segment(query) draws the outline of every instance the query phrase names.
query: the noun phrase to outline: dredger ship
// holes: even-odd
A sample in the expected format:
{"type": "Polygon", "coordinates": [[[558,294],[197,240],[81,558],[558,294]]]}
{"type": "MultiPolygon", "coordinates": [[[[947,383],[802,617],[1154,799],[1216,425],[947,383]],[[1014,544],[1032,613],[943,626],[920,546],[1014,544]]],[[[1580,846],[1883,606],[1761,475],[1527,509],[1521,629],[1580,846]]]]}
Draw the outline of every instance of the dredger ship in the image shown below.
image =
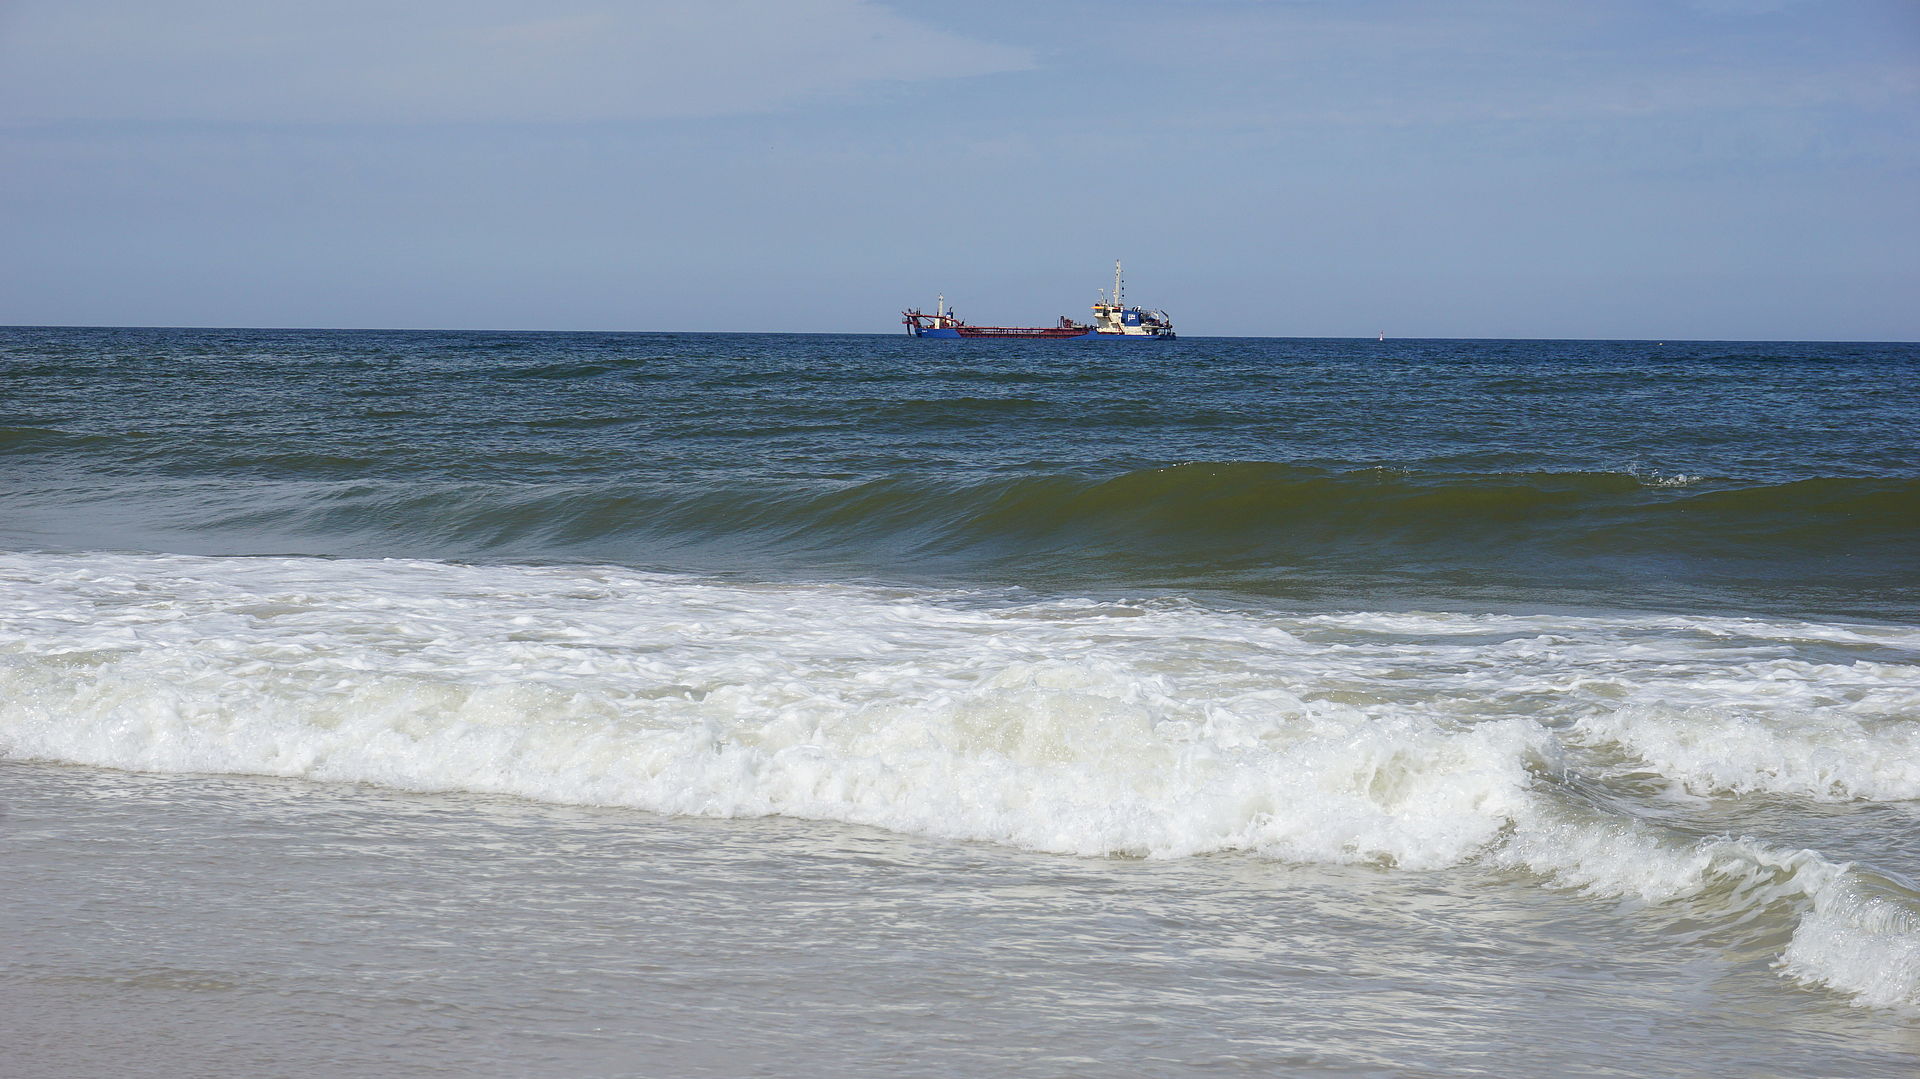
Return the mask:
{"type": "Polygon", "coordinates": [[[1126,305],[1123,300],[1122,264],[1116,260],[1113,289],[1110,296],[1102,289],[1100,301],[1092,305],[1093,320],[1091,324],[1077,322],[1065,315],[1052,327],[973,326],[961,321],[940,295],[935,313],[927,314],[916,308],[902,312],[903,321],[912,335],[929,338],[1172,339],[1176,337],[1171,320],[1164,311],[1126,305]]]}

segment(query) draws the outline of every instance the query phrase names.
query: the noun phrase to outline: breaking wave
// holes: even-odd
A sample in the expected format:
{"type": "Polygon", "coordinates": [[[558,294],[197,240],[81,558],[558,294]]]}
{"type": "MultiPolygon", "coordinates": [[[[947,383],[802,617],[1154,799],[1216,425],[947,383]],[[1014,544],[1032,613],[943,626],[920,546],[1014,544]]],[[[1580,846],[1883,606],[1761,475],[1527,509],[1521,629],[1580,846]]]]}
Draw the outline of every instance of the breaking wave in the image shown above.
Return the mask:
{"type": "Polygon", "coordinates": [[[1607,601],[1731,595],[1736,606],[1890,615],[1920,599],[1920,480],[1829,477],[1768,485],[1648,473],[1421,473],[1379,468],[1345,471],[1257,462],[1203,462],[1101,475],[1054,473],[960,478],[899,475],[861,481],[684,477],[556,484],[369,479],[370,463],[321,455],[300,462],[280,453],[252,464],[282,478],[263,482],[143,481],[134,494],[115,486],[49,484],[13,497],[18,528],[32,533],[117,530],[119,508],[136,500],[151,548],[403,554],[434,558],[591,561],[714,566],[697,555],[843,565],[885,572],[899,567],[1270,591],[1296,581],[1361,577],[1380,582],[1481,585],[1603,593],[1607,601]]]}
{"type": "Polygon", "coordinates": [[[1472,864],[1523,873],[1548,886],[1629,899],[1673,925],[1709,924],[1775,944],[1778,970],[1875,1006],[1920,1010],[1920,896],[1899,876],[1762,837],[1704,837],[1633,811],[1606,792],[1617,774],[1654,774],[1703,793],[1913,799],[1911,721],[1920,710],[1920,632],[1894,627],[1678,616],[1543,616],[1357,612],[1287,615],[1171,601],[1034,600],[1007,593],[734,583],[597,566],[464,566],[425,561],[4,554],[0,577],[12,602],[0,618],[0,756],[138,770],[261,774],[727,817],[781,814],[1072,855],[1177,858],[1220,852],[1420,871],[1472,864]]]}

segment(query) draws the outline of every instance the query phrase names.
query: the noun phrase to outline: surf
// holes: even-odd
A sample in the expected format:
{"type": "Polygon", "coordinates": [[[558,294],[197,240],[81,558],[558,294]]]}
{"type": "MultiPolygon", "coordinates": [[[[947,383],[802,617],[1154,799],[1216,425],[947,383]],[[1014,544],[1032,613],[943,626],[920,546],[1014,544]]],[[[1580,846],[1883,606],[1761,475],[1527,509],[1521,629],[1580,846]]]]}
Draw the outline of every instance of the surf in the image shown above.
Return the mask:
{"type": "Polygon", "coordinates": [[[600,566],[479,566],[412,560],[1,554],[0,577],[13,601],[0,621],[0,755],[169,774],[236,773],[732,818],[779,815],[1078,857],[1180,859],[1225,854],[1406,872],[1506,867],[1550,888],[1636,899],[1654,919],[1777,926],[1780,971],[1883,1007],[1920,1008],[1920,901],[1903,877],[1796,846],[1797,829],[1707,837],[1642,791],[1650,774],[1711,799],[1766,793],[1816,800],[1914,800],[1902,720],[1920,707],[1920,634],[1894,626],[1649,615],[1486,615],[1358,610],[1293,614],[1179,600],[1040,599],[1014,592],[738,582],[600,566]],[[1821,707],[1822,722],[1854,731],[1823,783],[1757,761],[1782,759],[1771,741],[1794,729],[1806,693],[1831,693],[1833,655],[1853,653],[1851,690],[1821,707]],[[1750,728],[1714,726],[1735,713],[1754,717],[1750,728]]]}

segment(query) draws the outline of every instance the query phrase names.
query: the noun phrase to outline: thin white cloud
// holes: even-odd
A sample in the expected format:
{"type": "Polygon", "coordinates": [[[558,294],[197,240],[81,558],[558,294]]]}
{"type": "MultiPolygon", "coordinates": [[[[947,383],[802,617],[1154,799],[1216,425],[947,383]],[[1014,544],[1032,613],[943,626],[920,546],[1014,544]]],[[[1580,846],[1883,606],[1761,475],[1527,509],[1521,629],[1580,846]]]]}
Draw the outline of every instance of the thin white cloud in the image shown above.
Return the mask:
{"type": "MultiPolygon", "coordinates": [[[[1783,29],[1766,39],[1728,37],[1713,32],[1720,21],[1656,9],[1486,0],[1438,6],[1387,0],[1353,7],[1292,3],[1214,9],[1164,21],[1134,38],[1151,46],[1116,38],[1108,47],[1136,49],[1130,60],[1186,71],[1239,72],[1233,81],[1221,78],[1205,111],[1161,109],[1155,119],[1170,126],[1202,129],[1306,125],[1364,128],[1418,125],[1698,117],[1735,112],[1824,108],[1900,110],[1920,99],[1920,70],[1907,57],[1843,54],[1797,48],[1783,29]]],[[[1797,0],[1700,0],[1728,13],[1754,13],[1797,0]]]]}
{"type": "Polygon", "coordinates": [[[18,0],[0,19],[0,116],[15,122],[106,120],[275,123],[566,122],[711,116],[769,111],[879,83],[984,75],[1032,67],[1028,50],[965,37],[903,16],[872,0],[632,0],[624,3],[584,0],[427,0],[401,4],[352,0],[294,5],[233,0],[18,0]]]}
{"type": "Polygon", "coordinates": [[[1764,15],[1806,2],[1808,0],[1691,0],[1690,6],[1707,14],[1733,16],[1764,15]]]}

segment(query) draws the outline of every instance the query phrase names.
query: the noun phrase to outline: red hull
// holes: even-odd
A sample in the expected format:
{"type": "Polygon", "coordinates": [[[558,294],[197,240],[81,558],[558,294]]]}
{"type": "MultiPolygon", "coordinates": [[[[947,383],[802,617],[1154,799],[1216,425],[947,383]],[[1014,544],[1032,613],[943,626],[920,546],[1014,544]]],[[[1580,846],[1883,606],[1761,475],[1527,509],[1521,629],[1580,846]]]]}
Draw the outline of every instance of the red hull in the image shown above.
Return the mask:
{"type": "Polygon", "coordinates": [[[983,327],[965,326],[955,326],[955,330],[961,337],[1006,337],[1039,338],[1077,337],[1087,335],[1090,331],[1087,327],[1055,328],[983,327]]]}

